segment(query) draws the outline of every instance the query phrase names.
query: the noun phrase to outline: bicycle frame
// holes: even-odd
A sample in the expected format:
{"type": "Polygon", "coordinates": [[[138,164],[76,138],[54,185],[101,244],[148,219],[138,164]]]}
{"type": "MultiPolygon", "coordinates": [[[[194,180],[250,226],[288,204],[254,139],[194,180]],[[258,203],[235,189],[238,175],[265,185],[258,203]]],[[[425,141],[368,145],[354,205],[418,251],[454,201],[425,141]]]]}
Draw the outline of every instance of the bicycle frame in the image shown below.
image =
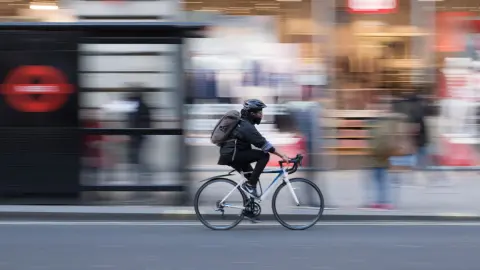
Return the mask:
{"type": "MultiPolygon", "coordinates": [[[[276,170],[267,170],[263,171],[263,174],[271,174],[278,173],[278,174],[270,184],[260,197],[258,197],[254,198],[260,202],[264,201],[268,196],[273,188],[273,186],[277,183],[280,178],[283,178],[283,180],[287,185],[294,199],[297,206],[299,206],[299,201],[289,180],[289,175],[287,170],[284,166],[280,169],[276,170]]],[[[239,188],[243,190],[240,186],[247,181],[244,177],[243,180],[238,183],[220,202],[219,204],[222,205],[227,199],[235,190],[239,188]]],[[[234,208],[239,208],[243,209],[246,207],[242,206],[244,207],[233,207],[234,208]]],[[[223,206],[230,207],[231,207],[230,205],[225,205],[223,206]]],[[[244,173],[245,172],[240,173],[243,175],[244,173]]]]}

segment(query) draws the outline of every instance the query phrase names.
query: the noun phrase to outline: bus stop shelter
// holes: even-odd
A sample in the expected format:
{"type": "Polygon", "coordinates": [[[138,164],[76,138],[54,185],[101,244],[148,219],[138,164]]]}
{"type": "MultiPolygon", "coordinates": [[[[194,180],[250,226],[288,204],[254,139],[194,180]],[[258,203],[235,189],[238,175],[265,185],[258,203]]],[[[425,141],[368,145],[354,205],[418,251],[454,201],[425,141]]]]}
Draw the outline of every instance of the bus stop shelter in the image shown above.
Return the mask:
{"type": "MultiPolygon", "coordinates": [[[[83,191],[176,191],[186,193],[186,179],[175,184],[164,185],[152,184],[87,184],[81,182],[83,142],[85,137],[90,135],[113,136],[117,135],[124,136],[142,135],[149,136],[176,136],[174,153],[161,153],[166,158],[175,158],[175,171],[181,176],[184,170],[185,150],[183,135],[184,68],[183,64],[186,38],[200,38],[205,25],[190,23],[119,23],[77,22],[73,23],[0,23],[0,85],[0,196],[26,196],[78,198],[83,191]],[[125,74],[132,71],[94,71],[99,74],[114,74],[117,83],[112,83],[115,87],[100,89],[91,87],[92,83],[85,82],[81,77],[84,71],[80,70],[81,47],[89,44],[106,45],[122,44],[130,46],[169,44],[177,48],[170,53],[171,67],[170,72],[174,82],[167,90],[147,85],[141,88],[141,92],[152,93],[163,91],[175,96],[169,108],[157,108],[170,111],[169,119],[165,120],[160,116],[150,128],[108,127],[84,127],[79,116],[82,109],[82,95],[89,93],[122,93],[127,91],[124,87],[120,87],[122,77],[134,76],[125,74]]],[[[123,56],[117,52],[110,52],[110,56],[121,60],[123,56]]],[[[164,71],[148,71],[154,75],[164,71]]]]}

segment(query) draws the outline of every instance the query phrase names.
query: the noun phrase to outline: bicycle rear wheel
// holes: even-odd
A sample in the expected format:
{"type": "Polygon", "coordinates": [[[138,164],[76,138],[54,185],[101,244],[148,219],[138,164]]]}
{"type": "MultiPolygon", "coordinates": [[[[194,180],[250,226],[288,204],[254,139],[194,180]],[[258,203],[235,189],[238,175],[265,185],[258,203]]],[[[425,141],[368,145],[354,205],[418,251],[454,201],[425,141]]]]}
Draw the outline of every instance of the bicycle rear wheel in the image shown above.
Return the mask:
{"type": "Polygon", "coordinates": [[[195,195],[194,202],[194,206],[197,217],[202,224],[213,230],[228,230],[233,228],[239,224],[243,220],[244,214],[243,209],[247,202],[247,198],[240,188],[236,188],[237,183],[227,178],[213,178],[205,183],[200,187],[195,195]],[[228,196],[223,203],[221,202],[228,194],[228,196]]]}
{"type": "Polygon", "coordinates": [[[324,208],[324,199],[321,191],[316,184],[307,179],[299,178],[289,179],[294,192],[300,204],[297,206],[289,186],[285,182],[277,188],[272,198],[272,208],[274,216],[281,225],[292,230],[304,230],[309,228],[316,224],[319,221],[323,214],[324,208]]]}

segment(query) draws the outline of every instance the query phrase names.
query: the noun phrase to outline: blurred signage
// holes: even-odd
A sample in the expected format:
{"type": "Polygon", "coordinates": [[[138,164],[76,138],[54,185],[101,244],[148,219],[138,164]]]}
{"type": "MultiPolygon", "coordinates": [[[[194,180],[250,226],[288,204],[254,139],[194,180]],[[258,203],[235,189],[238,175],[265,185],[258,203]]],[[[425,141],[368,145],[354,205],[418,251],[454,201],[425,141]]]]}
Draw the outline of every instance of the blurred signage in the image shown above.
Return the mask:
{"type": "Polygon", "coordinates": [[[68,95],[72,93],[72,85],[68,83],[66,76],[59,70],[50,66],[20,66],[10,72],[2,86],[2,92],[6,97],[7,103],[15,109],[24,112],[48,112],[55,111],[62,107],[68,99],[68,95]]]}
{"type": "Polygon", "coordinates": [[[74,91],[78,84],[78,46],[80,36],[89,36],[88,32],[66,31],[53,31],[49,25],[39,28],[33,27],[28,30],[19,31],[12,23],[11,28],[0,31],[2,38],[2,50],[0,50],[0,127],[2,131],[2,137],[0,141],[0,169],[1,175],[0,194],[33,194],[43,196],[54,194],[65,196],[76,196],[80,190],[79,183],[82,146],[79,126],[78,91],[74,91]]]}
{"type": "Polygon", "coordinates": [[[465,23],[465,18],[475,15],[471,12],[437,12],[436,15],[436,50],[439,52],[459,52],[464,51],[466,43],[465,35],[468,31],[467,26],[465,23]]]}
{"type": "Polygon", "coordinates": [[[478,75],[470,69],[477,66],[476,62],[473,62],[471,58],[467,57],[451,58],[447,57],[438,81],[438,92],[440,104],[439,133],[440,140],[438,140],[436,148],[438,155],[438,159],[441,166],[466,167],[475,167],[480,165],[480,155],[475,145],[480,144],[477,128],[476,124],[471,120],[476,118],[478,106],[475,81],[478,75]]]}
{"type": "Polygon", "coordinates": [[[379,14],[392,13],[396,11],[398,5],[397,2],[399,0],[348,0],[348,9],[350,13],[362,13],[379,14]]]}
{"type": "Polygon", "coordinates": [[[471,32],[476,33],[480,33],[480,19],[473,19],[470,24],[471,24],[471,32]]]}

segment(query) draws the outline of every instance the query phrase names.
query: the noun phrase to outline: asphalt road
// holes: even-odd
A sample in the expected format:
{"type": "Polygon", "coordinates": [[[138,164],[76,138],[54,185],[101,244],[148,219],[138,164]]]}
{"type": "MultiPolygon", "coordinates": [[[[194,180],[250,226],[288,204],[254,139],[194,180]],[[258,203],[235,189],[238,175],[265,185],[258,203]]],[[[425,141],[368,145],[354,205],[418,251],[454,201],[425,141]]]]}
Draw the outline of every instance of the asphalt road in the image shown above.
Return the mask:
{"type": "Polygon", "coordinates": [[[10,224],[0,223],[0,269],[11,270],[87,270],[92,269],[145,270],[266,269],[281,270],[285,269],[360,270],[430,270],[450,270],[454,269],[475,270],[480,268],[480,226],[418,225],[388,225],[384,226],[336,224],[325,226],[318,226],[306,231],[289,231],[279,226],[240,226],[233,230],[224,232],[211,231],[200,226],[193,225],[189,226],[184,225],[100,224],[78,225],[74,223],[68,224],[10,224]]]}

